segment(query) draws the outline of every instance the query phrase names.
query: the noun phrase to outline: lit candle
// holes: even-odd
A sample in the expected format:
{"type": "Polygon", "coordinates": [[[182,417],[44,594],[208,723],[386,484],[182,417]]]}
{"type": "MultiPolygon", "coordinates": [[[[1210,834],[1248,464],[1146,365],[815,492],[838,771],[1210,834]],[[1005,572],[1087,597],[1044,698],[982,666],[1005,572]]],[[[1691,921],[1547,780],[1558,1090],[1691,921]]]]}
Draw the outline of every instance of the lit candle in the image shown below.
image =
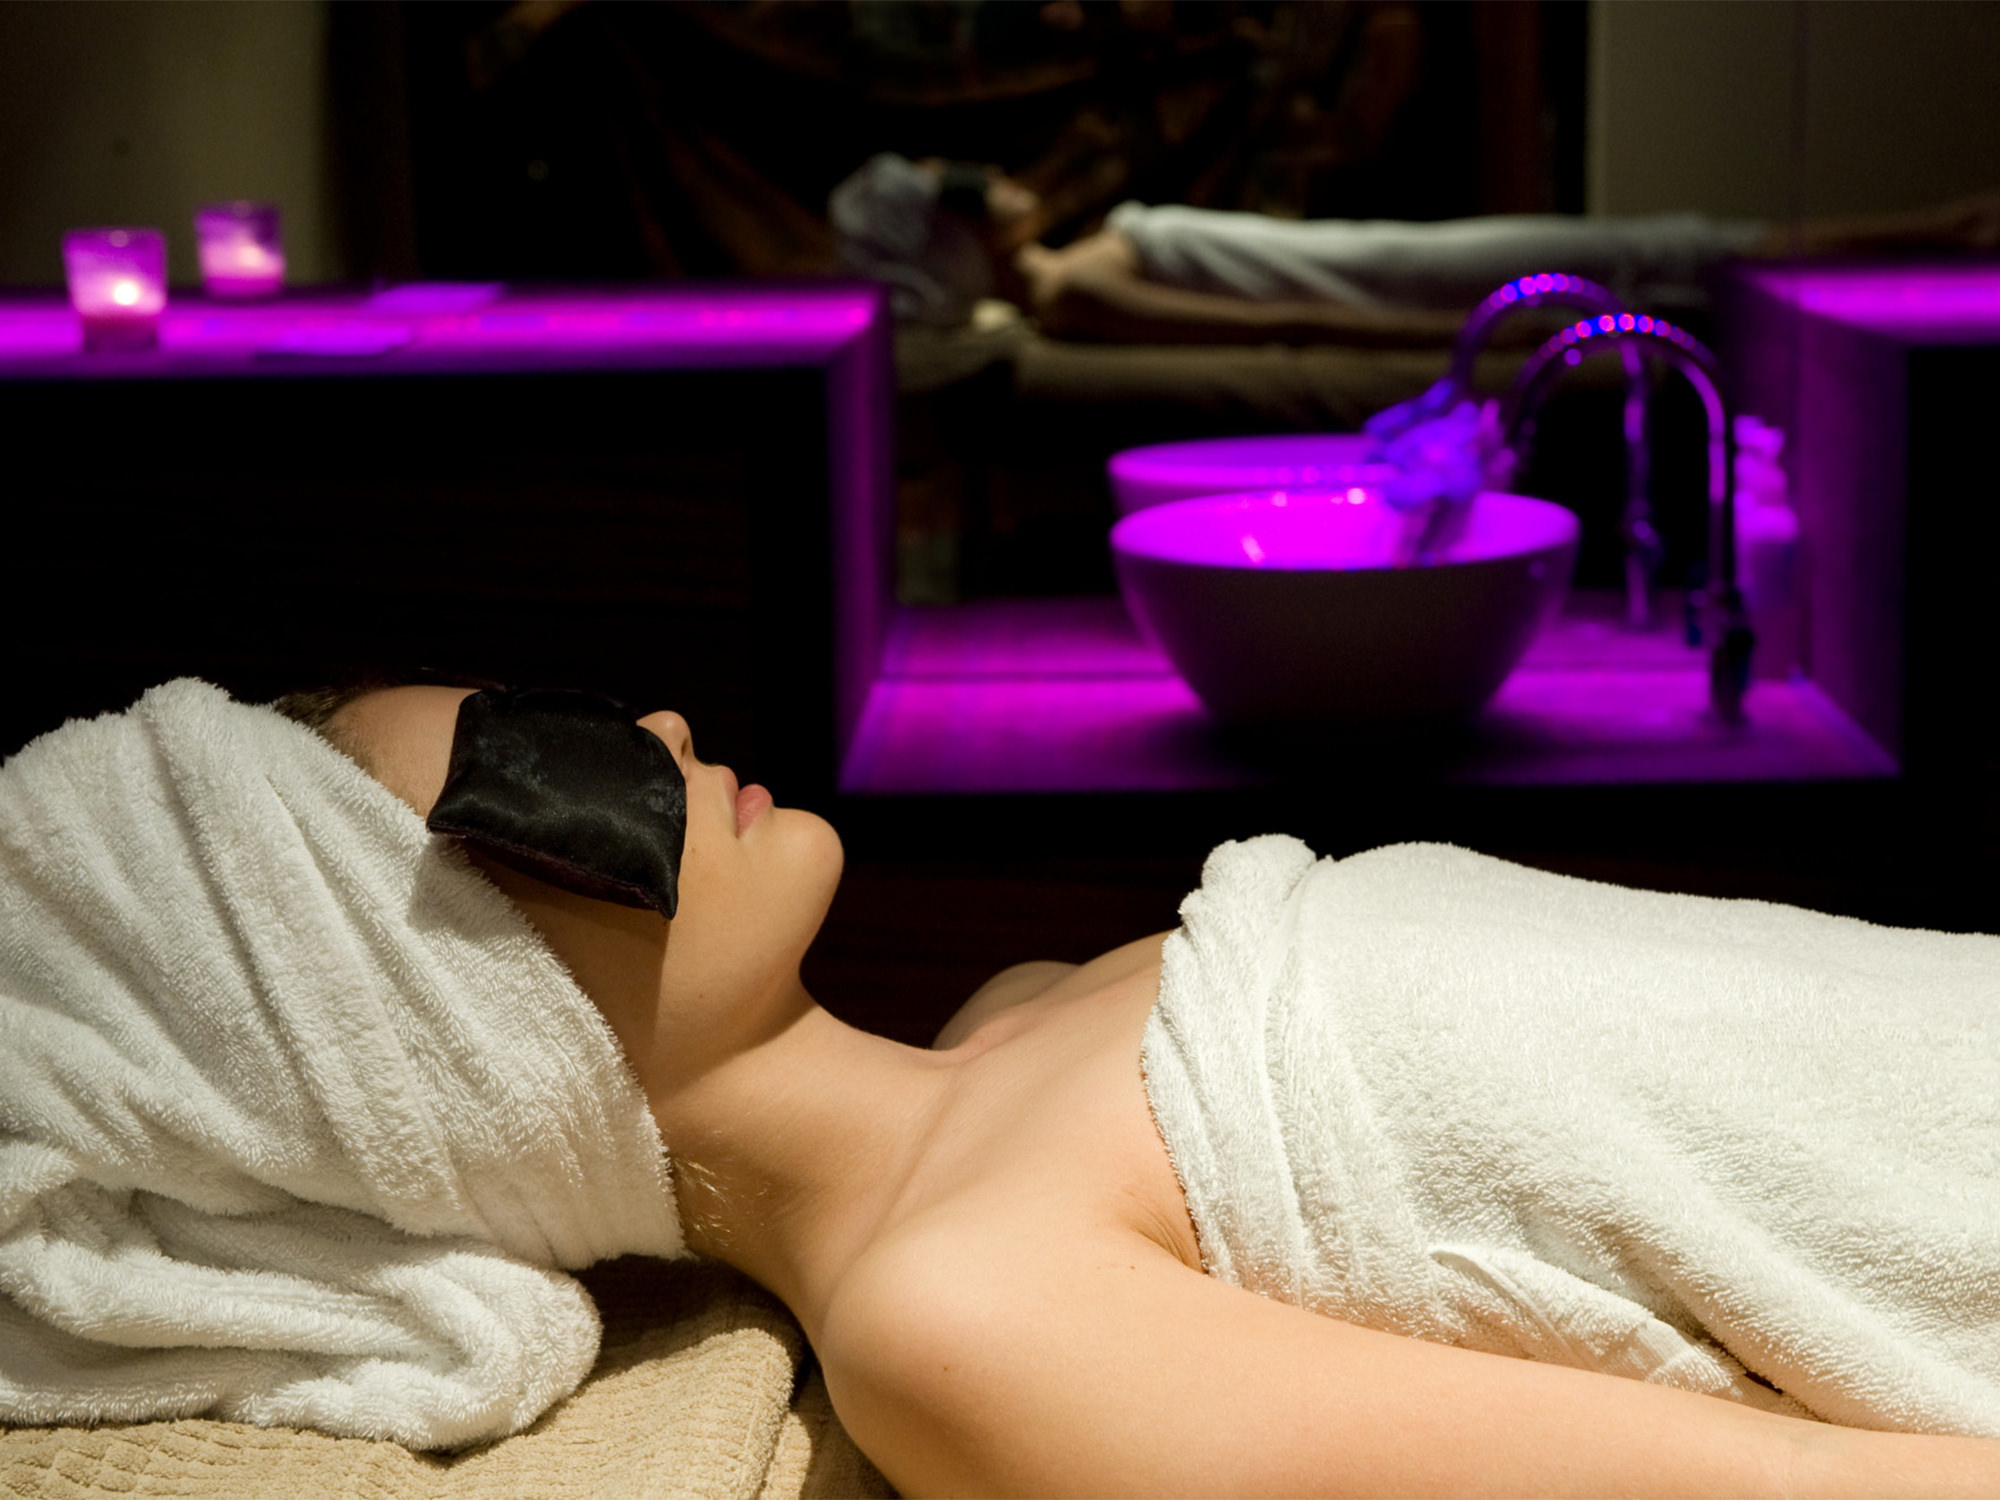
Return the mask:
{"type": "Polygon", "coordinates": [[[219,298],[250,298],[276,295],[283,286],[284,260],[277,207],[245,200],[200,206],[195,216],[201,270],[207,294],[219,298]]]}
{"type": "Polygon", "coordinates": [[[84,349],[92,351],[150,349],[157,344],[159,319],[166,302],[164,236],[157,230],[143,228],[111,228],[72,231],[64,236],[63,249],[71,303],[81,322],[84,349]]]}

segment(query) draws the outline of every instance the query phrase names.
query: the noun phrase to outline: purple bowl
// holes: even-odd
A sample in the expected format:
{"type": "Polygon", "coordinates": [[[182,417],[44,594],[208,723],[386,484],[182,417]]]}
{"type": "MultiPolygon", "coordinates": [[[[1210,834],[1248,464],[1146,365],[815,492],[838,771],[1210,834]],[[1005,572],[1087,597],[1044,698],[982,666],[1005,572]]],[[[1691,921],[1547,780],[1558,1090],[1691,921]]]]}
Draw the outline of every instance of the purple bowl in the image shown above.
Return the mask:
{"type": "Polygon", "coordinates": [[[1153,506],[1124,517],[1111,531],[1114,564],[1128,610],[1216,717],[1228,723],[1350,725],[1464,720],[1477,712],[1502,683],[1565,597],[1575,560],[1580,526],[1571,511],[1547,501],[1501,493],[1479,494],[1464,532],[1438,559],[1402,568],[1394,563],[1406,518],[1370,492],[1292,490],[1203,497],[1153,506]]]}

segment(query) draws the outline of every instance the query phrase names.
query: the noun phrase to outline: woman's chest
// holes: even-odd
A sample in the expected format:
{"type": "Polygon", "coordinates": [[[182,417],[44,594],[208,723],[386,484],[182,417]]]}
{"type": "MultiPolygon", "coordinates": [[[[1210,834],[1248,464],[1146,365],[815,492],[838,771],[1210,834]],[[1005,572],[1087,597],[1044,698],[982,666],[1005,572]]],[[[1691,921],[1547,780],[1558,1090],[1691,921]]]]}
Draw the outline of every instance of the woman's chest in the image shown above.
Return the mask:
{"type": "Polygon", "coordinates": [[[968,1081],[963,1163],[950,1212],[978,1218],[1008,1218],[1023,1232],[1056,1240],[1098,1230],[1138,1232],[1198,1270],[1200,1255],[1180,1182],[1152,1117],[1140,1064],[1141,1043],[1158,989],[1158,963],[1149,963],[1087,992],[1028,1006],[998,1022],[1008,1032],[973,1063],[978,1075],[968,1081]]]}

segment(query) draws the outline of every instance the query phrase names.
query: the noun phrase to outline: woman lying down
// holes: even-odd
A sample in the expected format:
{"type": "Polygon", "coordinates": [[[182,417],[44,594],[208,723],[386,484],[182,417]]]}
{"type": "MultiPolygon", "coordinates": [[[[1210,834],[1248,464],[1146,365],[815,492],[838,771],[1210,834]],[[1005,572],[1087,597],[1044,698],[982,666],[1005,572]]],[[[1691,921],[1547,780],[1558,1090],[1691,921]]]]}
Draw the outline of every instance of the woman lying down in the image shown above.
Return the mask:
{"type": "Polygon", "coordinates": [[[0,776],[0,1418],[23,1425],[204,1415],[453,1447],[519,1430],[575,1386],[596,1351],[594,1310],[562,1269],[623,1253],[715,1255],[772,1289],[801,1320],[853,1438],[907,1494],[2000,1494],[2000,938],[1891,930],[1778,906],[1642,893],[1533,872],[1449,847],[1396,846],[1336,862],[1275,836],[1216,849],[1179,927],[1078,965],[1024,964],[989,981],[925,1051],[853,1031],[813,1003],[798,972],[842,868],[834,831],[697,757],[686,722],[583,694],[404,687],[297,707],[318,729],[188,680],[28,746],[0,776]]]}

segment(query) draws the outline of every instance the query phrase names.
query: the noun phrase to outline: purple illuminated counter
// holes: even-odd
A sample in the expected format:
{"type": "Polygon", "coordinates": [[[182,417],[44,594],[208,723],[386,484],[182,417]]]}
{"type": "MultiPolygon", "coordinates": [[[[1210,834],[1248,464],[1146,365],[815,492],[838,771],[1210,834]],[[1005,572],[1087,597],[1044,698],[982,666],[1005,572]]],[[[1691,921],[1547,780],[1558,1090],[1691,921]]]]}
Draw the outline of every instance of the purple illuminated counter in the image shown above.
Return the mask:
{"type": "Polygon", "coordinates": [[[417,283],[377,293],[304,293],[253,305],[175,298],[162,317],[158,350],[138,354],[79,357],[81,327],[67,303],[54,296],[0,301],[0,373],[49,379],[192,378],[344,369],[347,373],[539,371],[567,366],[698,367],[823,364],[838,358],[873,328],[877,308],[874,291],[850,284],[570,289],[509,288],[498,284],[417,283]]]}
{"type": "MultiPolygon", "coordinates": [[[[1210,793],[1284,784],[1284,773],[1215,734],[1191,694],[1110,597],[902,608],[893,601],[892,371],[880,292],[867,286],[816,285],[542,291],[443,286],[242,306],[171,302],[156,352],[81,355],[73,315],[53,296],[0,300],[0,385],[13,439],[7,488],[12,619],[0,752],[67,715],[117,706],[163,676],[196,671],[252,696],[384,664],[526,681],[577,681],[689,711],[702,749],[800,801],[839,791],[859,801],[983,793],[1210,793]]],[[[1669,631],[1634,637],[1615,624],[1616,600],[1581,596],[1532,649],[1439,776],[1469,786],[1883,781],[1967,773],[1980,748],[1996,505],[1987,437],[2000,404],[2000,274],[1762,270],[1730,285],[1723,332],[1746,407],[1790,432],[1806,602],[1795,670],[1755,683],[1740,730],[1708,718],[1704,660],[1669,631]]]]}
{"type": "MultiPolygon", "coordinates": [[[[1580,594],[1530,651],[1463,744],[1436,764],[1442,780],[1469,785],[1612,785],[1887,781],[1963,763],[1984,701],[1973,685],[1992,681],[1993,628],[1973,611],[1992,592],[1993,518],[2000,505],[1987,446],[1999,406],[1993,353],[2000,340],[2000,268],[1759,270],[1729,287],[1724,333],[1746,408],[1787,429],[1801,515],[1795,612],[1775,627],[1741,727],[1719,725],[1709,714],[1705,658],[1678,640],[1678,602],[1667,600],[1662,630],[1636,636],[1619,626],[1617,599],[1580,594]]],[[[895,612],[881,669],[843,763],[840,786],[849,793],[1200,792],[1283,784],[1283,775],[1213,731],[1192,694],[1111,599],[997,601],[895,612]]]]}
{"type": "Polygon", "coordinates": [[[56,296],[0,298],[0,391],[9,419],[10,696],[0,715],[0,754],[67,715],[122,705],[151,681],[190,671],[256,696],[377,666],[525,681],[574,681],[689,712],[704,754],[750,766],[797,796],[823,788],[862,708],[880,651],[893,463],[893,375],[883,299],[871,284],[823,283],[541,289],[455,284],[401,286],[379,294],[305,294],[249,305],[170,299],[155,351],[82,354],[76,317],[56,296]]]}
{"type": "Polygon", "coordinates": [[[1868,266],[1794,265],[1744,269],[1725,289],[1729,357],[1742,406],[1792,433],[1789,462],[1807,561],[1803,671],[1912,778],[1944,788],[1992,784],[1996,770],[1991,695],[1999,637],[1992,610],[2000,496],[1994,453],[2000,398],[2000,263],[1868,266]]]}
{"type": "MultiPolygon", "coordinates": [[[[1004,601],[903,611],[889,637],[883,669],[844,764],[842,788],[854,793],[1197,792],[1257,788],[1279,779],[1256,754],[1237,753],[1211,726],[1194,695],[1157,650],[1141,638],[1115,600],[1004,601]]],[[[1670,632],[1633,637],[1618,622],[1621,597],[1582,595],[1538,640],[1478,721],[1471,738],[1438,771],[1444,780],[1459,784],[1540,786],[1874,778],[1894,774],[1894,762],[1809,680],[1762,682],[1753,690],[1754,716],[1744,728],[1718,724],[1709,713],[1705,664],[1670,632]]]]}

